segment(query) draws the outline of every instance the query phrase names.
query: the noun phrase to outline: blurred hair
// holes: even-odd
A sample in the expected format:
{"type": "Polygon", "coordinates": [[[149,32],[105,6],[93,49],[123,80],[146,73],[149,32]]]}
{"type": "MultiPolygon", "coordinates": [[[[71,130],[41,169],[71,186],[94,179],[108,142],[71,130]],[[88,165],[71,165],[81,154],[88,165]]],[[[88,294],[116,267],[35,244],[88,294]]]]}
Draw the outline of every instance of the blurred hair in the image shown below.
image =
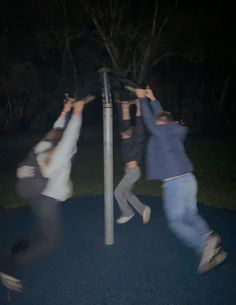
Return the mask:
{"type": "MultiPolygon", "coordinates": [[[[65,129],[59,128],[52,128],[48,133],[42,140],[41,142],[45,148],[41,153],[46,153],[46,157],[44,161],[44,163],[46,166],[48,165],[50,161],[55,148],[60,141],[62,137],[64,130],[65,129]],[[47,146],[46,147],[45,143],[49,143],[52,145],[47,146]]],[[[40,153],[39,151],[38,153],[40,153]]]]}
{"type": "Polygon", "coordinates": [[[155,120],[156,118],[156,122],[159,121],[163,122],[164,123],[169,123],[173,121],[173,117],[171,113],[169,112],[164,111],[160,113],[156,116],[155,120]]]}
{"type": "Polygon", "coordinates": [[[51,129],[48,133],[43,139],[42,141],[46,141],[51,143],[52,145],[52,147],[48,150],[54,149],[60,141],[62,137],[64,130],[65,129],[59,128],[55,128],[51,129]]]}

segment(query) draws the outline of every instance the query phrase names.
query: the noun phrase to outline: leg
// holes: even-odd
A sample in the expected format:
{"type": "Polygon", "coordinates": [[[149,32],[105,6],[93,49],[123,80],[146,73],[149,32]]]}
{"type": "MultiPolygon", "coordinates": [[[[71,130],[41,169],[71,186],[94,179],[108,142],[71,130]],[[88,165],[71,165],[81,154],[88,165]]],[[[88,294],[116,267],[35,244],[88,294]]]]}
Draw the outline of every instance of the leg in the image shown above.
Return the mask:
{"type": "MultiPolygon", "coordinates": [[[[185,204],[186,208],[186,222],[197,232],[198,238],[203,240],[204,242],[204,246],[205,246],[207,238],[212,232],[206,221],[202,218],[198,212],[197,203],[197,182],[193,174],[189,174],[186,178],[186,182],[188,183],[188,188],[186,188],[185,204]]],[[[201,253],[203,249],[199,249],[201,253]]]]}
{"type": "Polygon", "coordinates": [[[204,226],[201,227],[203,231],[199,232],[188,220],[188,212],[190,209],[189,204],[193,206],[191,209],[193,212],[196,208],[196,200],[188,201],[190,194],[192,198],[195,198],[196,189],[196,185],[193,180],[194,179],[189,179],[188,175],[164,182],[164,208],[167,218],[169,226],[178,237],[188,246],[192,248],[197,252],[201,252],[204,247],[205,241],[200,234],[209,234],[209,228],[204,226]]]}
{"type": "Polygon", "coordinates": [[[219,245],[221,241],[220,236],[212,231],[209,227],[205,220],[199,215],[197,207],[197,183],[195,178],[193,174],[191,174],[186,178],[190,181],[188,191],[186,195],[186,204],[187,212],[186,216],[187,216],[186,220],[195,230],[198,234],[198,238],[203,241],[203,247],[198,249],[201,256],[200,262],[198,268],[198,273],[202,273],[207,272],[214,268],[223,262],[227,258],[227,253],[221,249],[219,245]]]}
{"type": "Polygon", "coordinates": [[[132,191],[132,189],[135,183],[139,180],[141,175],[140,168],[138,167],[135,168],[129,169],[126,169],[128,179],[127,180],[126,188],[124,192],[125,196],[125,197],[132,207],[141,215],[143,215],[143,212],[145,208],[145,205],[141,203],[141,202],[137,197],[132,191]]]}
{"type": "Polygon", "coordinates": [[[32,237],[27,248],[17,252],[14,256],[14,259],[18,265],[23,265],[31,262],[50,253],[54,249],[57,244],[59,240],[60,230],[60,225],[61,221],[58,203],[55,199],[41,195],[31,203],[31,207],[34,213],[37,218],[39,231],[39,235],[33,241],[32,237]]]}
{"type": "Polygon", "coordinates": [[[130,180],[126,172],[124,176],[117,186],[114,192],[114,195],[119,206],[122,216],[127,217],[134,215],[134,211],[133,210],[129,205],[125,196],[125,192],[127,184],[127,182],[130,180]]]}
{"type": "Polygon", "coordinates": [[[41,195],[30,204],[35,214],[38,219],[39,230],[40,236],[31,236],[30,238],[22,240],[13,245],[11,250],[12,254],[5,258],[1,259],[1,266],[0,278],[4,286],[11,290],[22,291],[23,287],[21,282],[16,276],[19,268],[47,254],[54,248],[58,241],[60,224],[60,218],[57,201],[51,198],[41,195]]]}

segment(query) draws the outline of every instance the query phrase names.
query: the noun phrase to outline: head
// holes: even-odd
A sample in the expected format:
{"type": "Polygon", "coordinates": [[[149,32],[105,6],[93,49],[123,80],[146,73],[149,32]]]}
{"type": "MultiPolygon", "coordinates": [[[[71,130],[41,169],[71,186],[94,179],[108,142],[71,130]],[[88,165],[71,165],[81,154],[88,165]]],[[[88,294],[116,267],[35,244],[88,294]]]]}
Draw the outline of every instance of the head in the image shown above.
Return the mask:
{"type": "Polygon", "coordinates": [[[49,131],[49,133],[42,139],[41,143],[42,149],[40,153],[46,154],[46,156],[45,163],[48,164],[53,153],[57,145],[60,141],[62,137],[63,133],[64,130],[60,128],[54,128],[49,131]]]}
{"type": "Polygon", "coordinates": [[[54,128],[52,129],[48,132],[48,133],[43,139],[42,141],[46,141],[51,143],[54,147],[58,144],[62,137],[64,130],[65,129],[59,128],[54,128]]]}
{"type": "Polygon", "coordinates": [[[133,127],[131,127],[122,131],[121,132],[121,137],[122,139],[126,139],[130,138],[133,134],[133,127]]]}
{"type": "Polygon", "coordinates": [[[160,113],[156,116],[155,120],[156,119],[155,123],[157,124],[155,125],[166,125],[172,122],[173,120],[172,114],[169,112],[164,111],[160,113]]]}

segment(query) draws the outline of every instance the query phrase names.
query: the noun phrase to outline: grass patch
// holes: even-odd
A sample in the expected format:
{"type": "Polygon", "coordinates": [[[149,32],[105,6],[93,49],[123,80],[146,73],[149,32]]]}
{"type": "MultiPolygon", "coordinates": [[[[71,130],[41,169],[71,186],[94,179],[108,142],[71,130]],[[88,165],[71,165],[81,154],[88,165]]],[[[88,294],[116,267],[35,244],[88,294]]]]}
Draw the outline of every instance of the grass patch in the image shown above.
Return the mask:
{"type": "MultiPolygon", "coordinates": [[[[204,136],[190,136],[186,144],[186,148],[189,155],[194,164],[195,172],[198,182],[199,189],[198,198],[200,202],[212,206],[234,210],[236,210],[236,166],[234,160],[235,151],[233,139],[226,139],[212,138],[204,136]]],[[[77,156],[73,164],[72,175],[72,179],[74,183],[74,195],[78,196],[103,194],[103,149],[102,134],[92,137],[82,133],[78,148],[77,156]]],[[[1,153],[0,164],[1,171],[0,175],[1,191],[1,198],[0,207],[7,208],[21,206],[26,203],[17,197],[15,190],[15,171],[17,163],[22,160],[27,152],[37,141],[40,137],[36,135],[18,135],[13,137],[2,137],[0,144],[0,149],[1,153]]],[[[135,186],[134,191],[138,194],[160,196],[162,192],[161,187],[161,183],[157,181],[145,181],[145,174],[143,170],[142,178],[135,186]]],[[[119,140],[114,140],[114,186],[118,183],[123,174],[124,169],[121,157],[119,140]]]]}

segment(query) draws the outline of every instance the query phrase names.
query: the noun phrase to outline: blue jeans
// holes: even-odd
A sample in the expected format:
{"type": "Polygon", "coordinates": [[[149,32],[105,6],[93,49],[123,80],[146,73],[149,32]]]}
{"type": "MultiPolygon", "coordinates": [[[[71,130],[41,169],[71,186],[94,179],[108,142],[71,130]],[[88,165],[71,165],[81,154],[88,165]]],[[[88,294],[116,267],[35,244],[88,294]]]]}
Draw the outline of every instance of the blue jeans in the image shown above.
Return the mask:
{"type": "Polygon", "coordinates": [[[198,253],[202,253],[204,247],[206,243],[206,236],[212,232],[208,225],[202,217],[198,214],[197,203],[197,183],[195,178],[192,173],[188,173],[188,174],[163,182],[163,188],[164,192],[163,196],[164,202],[164,208],[167,218],[169,227],[185,244],[193,249],[198,253]]]}

